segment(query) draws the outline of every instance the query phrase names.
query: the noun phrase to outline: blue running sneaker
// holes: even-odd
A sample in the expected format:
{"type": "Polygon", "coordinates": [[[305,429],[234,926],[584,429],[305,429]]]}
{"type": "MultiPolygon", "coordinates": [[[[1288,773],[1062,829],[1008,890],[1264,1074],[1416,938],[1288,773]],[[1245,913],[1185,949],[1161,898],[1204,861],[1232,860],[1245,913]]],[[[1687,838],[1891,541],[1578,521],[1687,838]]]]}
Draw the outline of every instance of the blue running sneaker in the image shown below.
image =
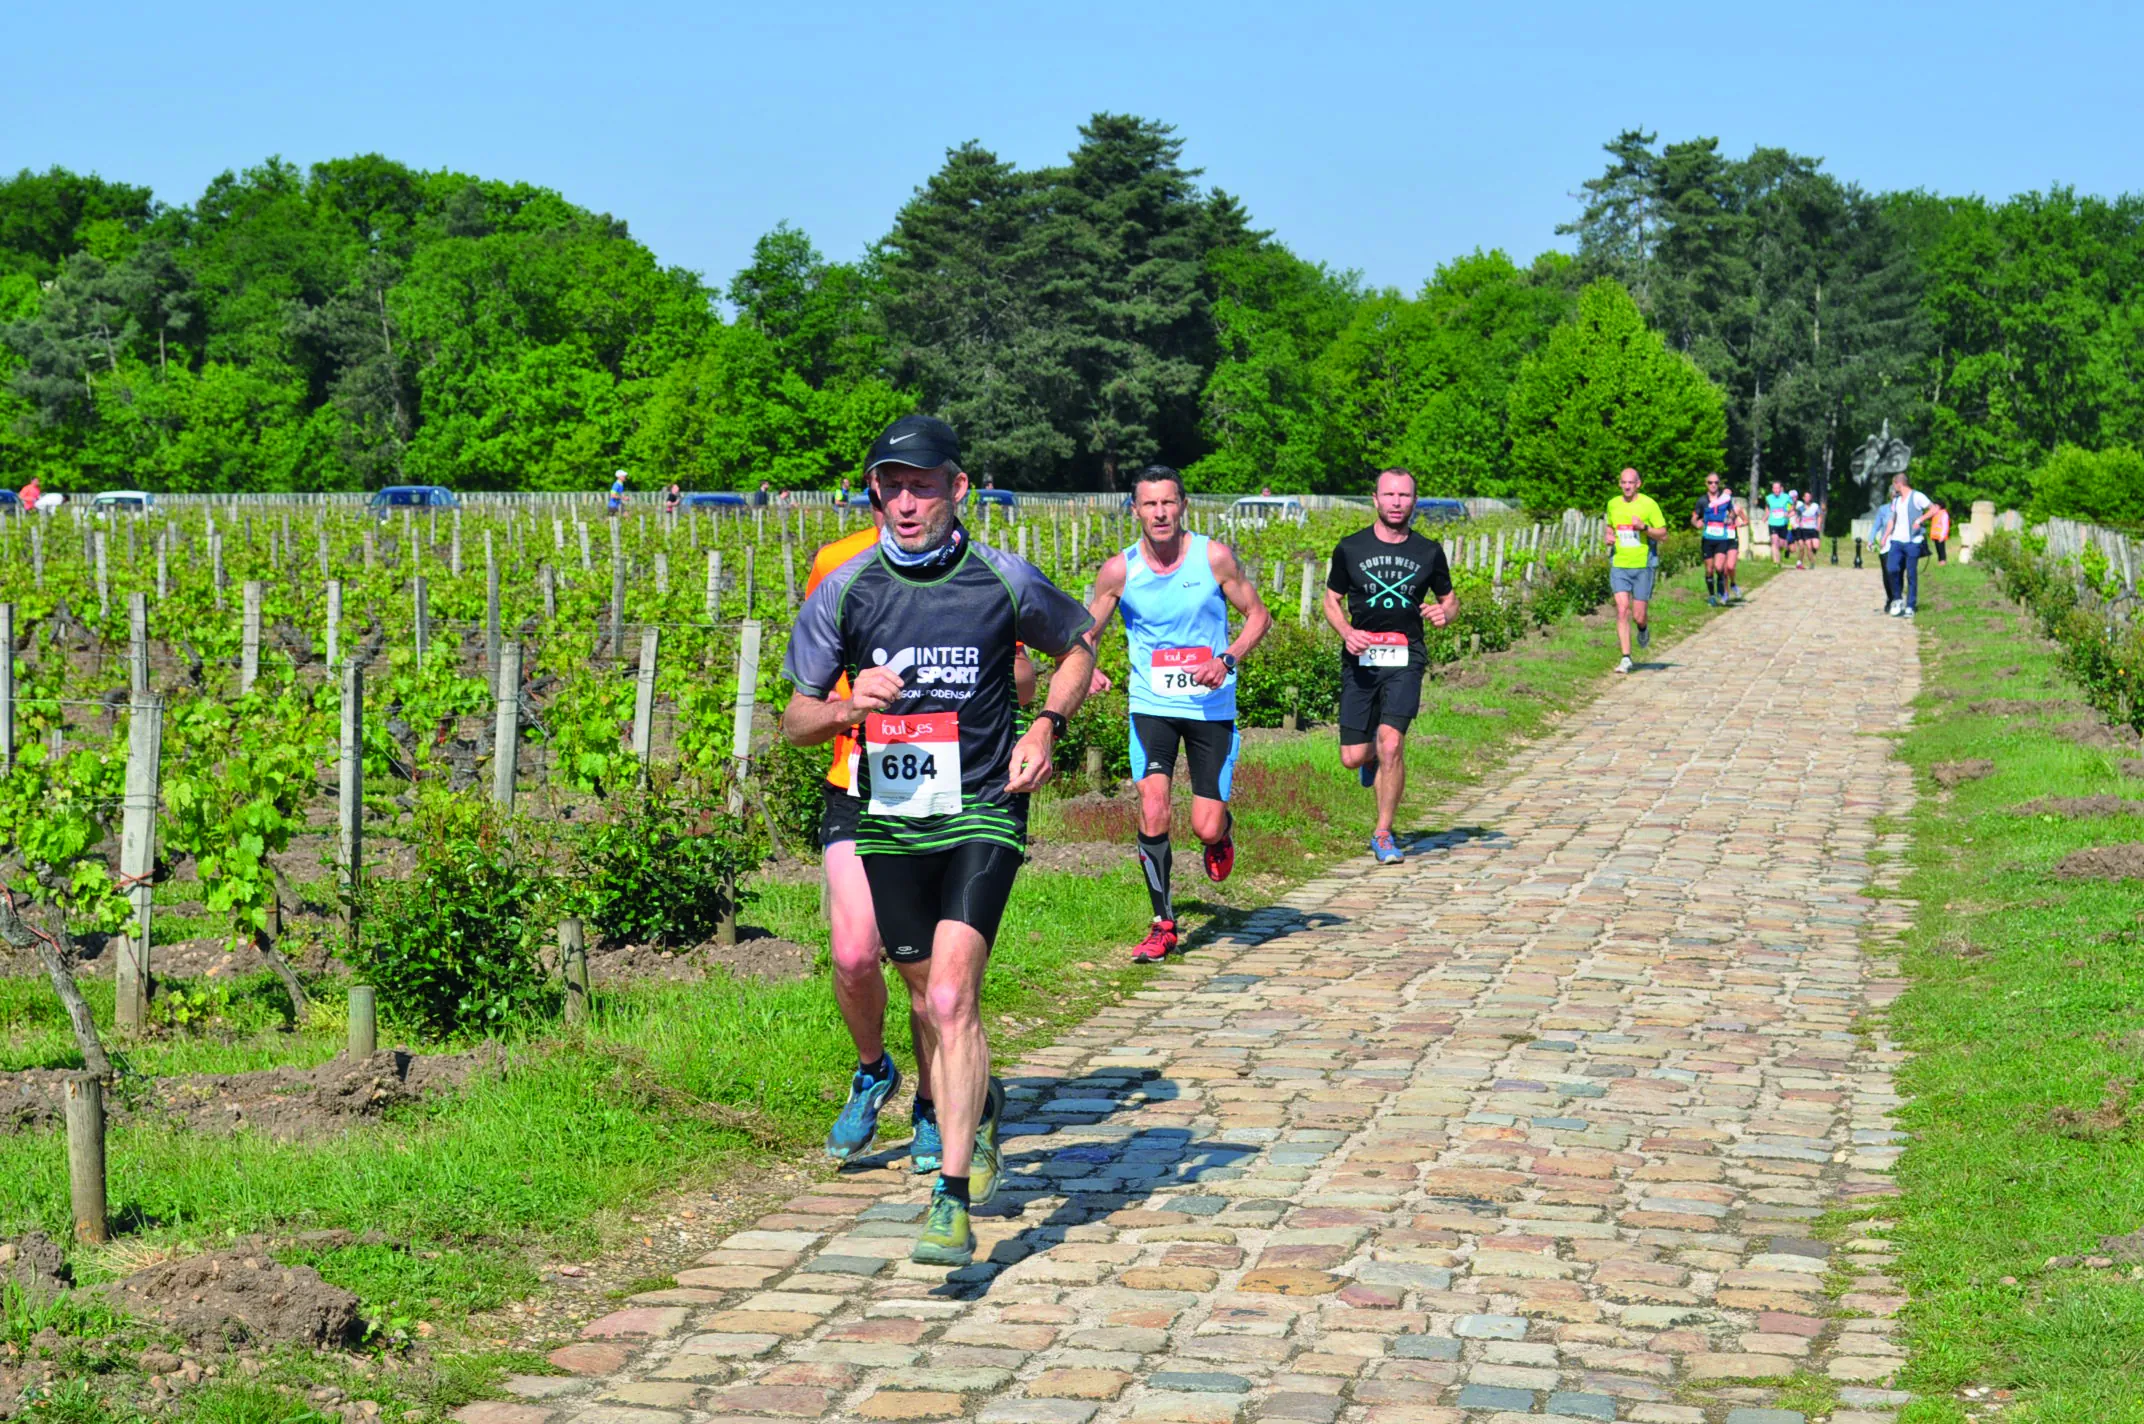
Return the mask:
{"type": "Polygon", "coordinates": [[[914,1135],[910,1147],[912,1171],[918,1174],[932,1173],[940,1169],[942,1157],[942,1138],[935,1117],[913,1119],[914,1135]]]}
{"type": "Polygon", "coordinates": [[[850,1095],[829,1133],[825,1149],[827,1156],[838,1161],[846,1161],[851,1155],[867,1148],[875,1135],[879,1115],[885,1104],[895,1096],[902,1081],[898,1066],[888,1058],[889,1074],[882,1080],[859,1067],[852,1077],[850,1095]]]}
{"type": "Polygon", "coordinates": [[[1373,756],[1358,769],[1358,777],[1361,785],[1365,788],[1374,788],[1378,764],[1378,760],[1373,756]]]}
{"type": "Polygon", "coordinates": [[[1006,1093],[1000,1080],[992,1076],[988,1079],[984,1117],[978,1126],[970,1174],[970,1199],[974,1206],[986,1205],[995,1195],[1002,1172],[1002,1159],[999,1141],[1001,1120],[1005,1110],[1006,1093]]]}
{"type": "Polygon", "coordinates": [[[1395,864],[1403,862],[1404,855],[1391,832],[1378,832],[1372,837],[1371,846],[1378,864],[1395,864]]]}

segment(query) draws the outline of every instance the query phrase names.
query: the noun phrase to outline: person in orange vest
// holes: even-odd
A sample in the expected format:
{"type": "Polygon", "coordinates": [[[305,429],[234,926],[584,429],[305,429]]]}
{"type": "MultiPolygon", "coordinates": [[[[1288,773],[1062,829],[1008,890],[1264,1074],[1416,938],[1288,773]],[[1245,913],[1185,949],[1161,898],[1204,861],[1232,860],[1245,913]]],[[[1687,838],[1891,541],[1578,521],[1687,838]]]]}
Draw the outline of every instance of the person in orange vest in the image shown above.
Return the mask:
{"type": "Polygon", "coordinates": [[[37,476],[33,475],[28,483],[17,494],[24,512],[34,511],[38,501],[42,495],[41,483],[37,476]]]}

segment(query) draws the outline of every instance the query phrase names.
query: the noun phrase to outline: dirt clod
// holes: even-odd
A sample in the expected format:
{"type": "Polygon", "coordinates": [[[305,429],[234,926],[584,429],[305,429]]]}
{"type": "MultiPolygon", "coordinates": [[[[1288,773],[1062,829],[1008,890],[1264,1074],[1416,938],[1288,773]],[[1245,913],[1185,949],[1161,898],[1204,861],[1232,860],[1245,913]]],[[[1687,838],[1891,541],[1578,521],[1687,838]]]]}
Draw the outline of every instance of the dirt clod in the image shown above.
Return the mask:
{"type": "Polygon", "coordinates": [[[592,953],[589,958],[590,981],[598,987],[645,981],[695,981],[704,979],[711,968],[719,966],[736,976],[779,982],[808,978],[814,961],[813,950],[794,941],[763,934],[740,934],[740,942],[730,947],[712,943],[685,950],[670,950],[644,945],[624,946],[592,953]]]}
{"type": "Polygon", "coordinates": [[[2135,1083],[2129,1078],[2115,1078],[2107,1082],[2100,1105],[2090,1111],[2067,1107],[2055,1108],[2050,1115],[2050,1123],[2057,1135],[2080,1140],[2096,1140],[2125,1133],[2133,1124],[2132,1108],[2135,1083]]]}
{"type": "Polygon", "coordinates": [[[2083,879],[2115,881],[2144,878],[2144,843],[2130,842],[2111,845],[2090,847],[2070,853],[2055,866],[2053,874],[2058,878],[2069,880],[2083,879]]]}
{"type": "Polygon", "coordinates": [[[1966,709],[1970,714],[2006,717],[2044,715],[2057,712],[2074,713],[2083,710],[2082,704],[2070,699],[1998,698],[1971,701],[1966,709]]]}
{"type": "Polygon", "coordinates": [[[2133,1263],[2144,1263],[2144,1228],[2124,1235],[2109,1235],[2100,1237],[2099,1245],[2116,1260],[2133,1263]]]}
{"type": "Polygon", "coordinates": [[[2081,797],[2044,797],[2022,804],[2015,808],[2017,814],[2031,816],[2052,815],[2067,819],[2076,819],[2105,816],[2144,815],[2144,801],[2105,794],[2081,797]]]}
{"type": "Polygon", "coordinates": [[[361,1330],[358,1296],[326,1282],[309,1266],[285,1267],[264,1256],[232,1249],[152,1266],[98,1289],[115,1308],[159,1324],[197,1345],[230,1346],[289,1343],[314,1348],[345,1346],[356,1342],[361,1330]]]}
{"type": "Polygon", "coordinates": [[[1996,764],[1989,758],[1974,758],[1963,760],[1938,763],[1931,768],[1931,775],[1940,787],[1953,788],[1963,782],[1981,779],[1993,774],[1996,764]]]}
{"type": "Polygon", "coordinates": [[[39,1304],[50,1300],[69,1289],[71,1278],[62,1248],[42,1232],[34,1230],[0,1244],[0,1281],[14,1285],[30,1304],[39,1304]]]}
{"type": "Polygon", "coordinates": [[[2092,749],[2131,751],[2139,745],[2138,734],[2126,727],[2114,726],[2096,717],[2086,717],[2060,724],[2052,729],[2055,734],[2080,746],[2092,749]]]}

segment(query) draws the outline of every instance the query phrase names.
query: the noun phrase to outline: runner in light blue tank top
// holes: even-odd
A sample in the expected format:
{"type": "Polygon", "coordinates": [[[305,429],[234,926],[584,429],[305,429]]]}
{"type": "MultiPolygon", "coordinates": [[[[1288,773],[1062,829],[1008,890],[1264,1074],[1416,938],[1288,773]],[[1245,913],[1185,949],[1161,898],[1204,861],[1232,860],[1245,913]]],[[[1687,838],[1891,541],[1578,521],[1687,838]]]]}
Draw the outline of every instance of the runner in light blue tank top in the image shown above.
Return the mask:
{"type": "Polygon", "coordinates": [[[1212,571],[1206,535],[1187,533],[1183,536],[1184,555],[1174,570],[1164,575],[1151,570],[1137,543],[1123,551],[1126,580],[1118,605],[1126,629],[1130,654],[1129,702],[1132,713],[1210,721],[1234,720],[1236,677],[1232,671],[1219,688],[1205,688],[1192,678],[1192,671],[1229,645],[1228,604],[1212,571]]]}
{"type": "MultiPolygon", "coordinates": [[[[1128,637],[1129,764],[1141,798],[1137,852],[1149,889],[1153,916],[1147,935],[1132,951],[1135,962],[1162,961],[1177,945],[1172,895],[1172,782],[1180,750],[1186,755],[1191,784],[1191,829],[1203,844],[1202,861],[1209,879],[1219,883],[1231,873],[1235,856],[1229,801],[1239,742],[1235,726],[1236,663],[1256,646],[1271,624],[1271,616],[1230,549],[1182,527],[1186,499],[1181,474],[1167,466],[1145,467],[1133,482],[1133,506],[1143,532],[1139,542],[1106,560],[1098,572],[1089,606],[1097,640],[1112,614],[1122,612],[1128,637]],[[1242,628],[1232,638],[1228,619],[1232,609],[1242,617],[1242,628]]],[[[1107,692],[1111,680],[1097,669],[1089,693],[1107,692]]]]}

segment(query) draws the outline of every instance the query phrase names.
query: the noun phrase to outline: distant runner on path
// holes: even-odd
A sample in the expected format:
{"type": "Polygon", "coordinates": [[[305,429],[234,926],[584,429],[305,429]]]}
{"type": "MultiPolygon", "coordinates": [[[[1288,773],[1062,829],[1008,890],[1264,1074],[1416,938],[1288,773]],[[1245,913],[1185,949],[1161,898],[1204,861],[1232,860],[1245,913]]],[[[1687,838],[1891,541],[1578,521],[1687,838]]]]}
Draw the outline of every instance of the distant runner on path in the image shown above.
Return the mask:
{"type": "Polygon", "coordinates": [[[863,805],[856,834],[880,939],[895,963],[925,965],[923,986],[942,1145],[939,1179],[910,1258],[919,1263],[954,1267],[972,1262],[976,1244],[969,1208],[993,1197],[1001,1170],[999,1135],[1005,1089],[989,1073],[989,1048],[980,1013],[981,980],[1024,851],[1029,794],[1050,779],[1055,741],[1086,695],[1093,664],[1088,613],[1023,558],[974,543],[956,515],[969,490],[955,433],[942,420],[910,415],[891,424],[872,445],[865,470],[885,520],[876,549],[849,560],[825,579],[799,612],[783,670],[796,688],[782,716],[783,734],[799,747],[823,744],[844,731],[863,735],[855,774],[863,805]],[[1047,705],[1024,734],[1016,735],[1015,649],[1022,641],[1059,659],[1047,705]],[[833,692],[843,674],[852,681],[846,698],[833,692]]]}
{"type": "Polygon", "coordinates": [[[1817,550],[1821,535],[1823,508],[1812,491],[1807,491],[1797,500],[1794,513],[1793,545],[1797,570],[1815,567],[1817,550]]]}
{"type": "Polygon", "coordinates": [[[1739,547],[1737,531],[1747,523],[1747,516],[1736,506],[1733,494],[1723,489],[1720,475],[1714,473],[1706,475],[1706,491],[1698,499],[1691,518],[1692,526],[1700,530],[1702,552],[1705,566],[1708,604],[1724,606],[1740,594],[1734,582],[1739,547]]]}
{"type": "Polygon", "coordinates": [[[1771,556],[1775,566],[1782,563],[1791,531],[1791,517],[1792,495],[1786,492],[1781,481],[1773,480],[1770,493],[1764,500],[1767,513],[1767,531],[1771,556]]]}
{"type": "Polygon", "coordinates": [[[1392,831],[1405,786],[1404,735],[1419,710],[1421,686],[1426,666],[1423,624],[1443,628],[1456,616],[1457,602],[1444,549],[1412,528],[1417,486],[1411,472],[1395,468],[1379,473],[1374,487],[1375,523],[1339,541],[1332,554],[1323,607],[1327,620],[1343,639],[1339,717],[1341,762],[1376,792],[1376,821],[1370,847],[1380,865],[1404,860],[1392,831]]]}
{"type": "Polygon", "coordinates": [[[1634,468],[1625,468],[1619,476],[1619,494],[1608,501],[1606,512],[1606,543],[1611,551],[1610,588],[1615,600],[1621,658],[1614,671],[1625,674],[1632,671],[1633,625],[1638,650],[1649,646],[1648,606],[1652,598],[1658,560],[1657,543],[1667,537],[1666,518],[1653,498],[1640,493],[1641,477],[1634,468]]]}
{"type": "MultiPolygon", "coordinates": [[[[1172,898],[1171,785],[1180,745],[1189,759],[1192,831],[1202,843],[1204,871],[1213,883],[1226,880],[1234,865],[1233,822],[1228,803],[1240,741],[1235,724],[1235,675],[1239,661],[1257,647],[1273,619],[1228,546],[1182,529],[1186,497],[1181,474],[1168,466],[1152,465],[1139,472],[1133,490],[1134,511],[1142,527],[1139,542],[1107,560],[1098,573],[1089,606],[1096,642],[1113,613],[1122,612],[1129,646],[1130,761],[1140,795],[1138,854],[1149,892],[1153,917],[1147,935],[1131,952],[1136,963],[1158,962],[1177,946],[1176,921],[1172,898]],[[1242,615],[1242,633],[1229,639],[1229,609],[1242,615]]],[[[1110,680],[1097,669],[1090,693],[1107,690],[1110,680]]]]}

